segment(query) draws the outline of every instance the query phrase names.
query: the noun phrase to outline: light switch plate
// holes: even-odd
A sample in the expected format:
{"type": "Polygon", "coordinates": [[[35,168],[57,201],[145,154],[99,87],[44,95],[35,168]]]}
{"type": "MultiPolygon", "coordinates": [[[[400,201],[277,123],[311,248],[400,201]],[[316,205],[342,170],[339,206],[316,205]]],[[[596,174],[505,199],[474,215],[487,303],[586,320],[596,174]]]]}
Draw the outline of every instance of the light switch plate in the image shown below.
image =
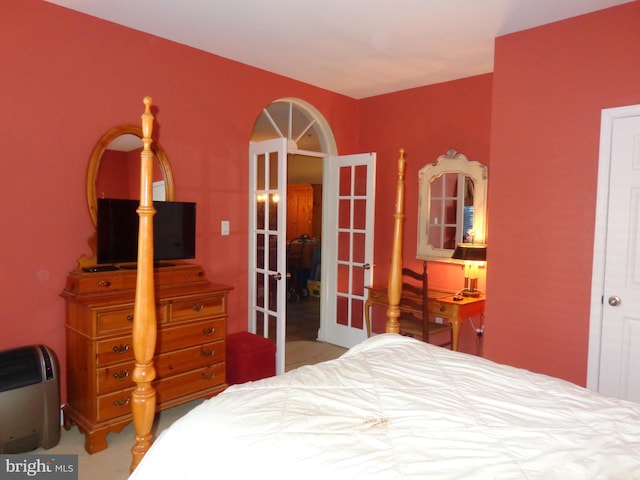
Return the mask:
{"type": "Polygon", "coordinates": [[[228,236],[230,233],[230,222],[225,220],[221,221],[221,235],[224,236],[228,236]]]}

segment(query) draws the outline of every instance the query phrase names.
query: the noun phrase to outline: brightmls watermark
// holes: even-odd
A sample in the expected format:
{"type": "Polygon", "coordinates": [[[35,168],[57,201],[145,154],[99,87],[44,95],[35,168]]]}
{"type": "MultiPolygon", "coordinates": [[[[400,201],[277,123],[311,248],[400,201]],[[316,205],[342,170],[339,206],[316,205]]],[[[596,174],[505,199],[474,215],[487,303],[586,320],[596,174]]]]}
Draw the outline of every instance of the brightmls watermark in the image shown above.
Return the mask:
{"type": "Polygon", "coordinates": [[[49,480],[78,480],[78,455],[71,455],[67,454],[59,455],[11,454],[13,455],[0,455],[0,480],[44,479],[45,478],[49,480]]]}

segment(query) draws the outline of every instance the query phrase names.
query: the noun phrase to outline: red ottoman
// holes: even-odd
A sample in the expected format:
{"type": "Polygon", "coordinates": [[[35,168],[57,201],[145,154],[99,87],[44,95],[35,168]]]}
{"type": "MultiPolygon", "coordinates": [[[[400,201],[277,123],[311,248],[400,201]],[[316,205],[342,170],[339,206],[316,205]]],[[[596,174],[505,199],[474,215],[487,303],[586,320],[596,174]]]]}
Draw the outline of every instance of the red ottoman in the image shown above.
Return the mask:
{"type": "Polygon", "coordinates": [[[274,342],[259,335],[247,332],[240,332],[227,335],[226,342],[226,379],[228,385],[238,384],[273,376],[275,375],[275,362],[276,350],[274,342]]]}

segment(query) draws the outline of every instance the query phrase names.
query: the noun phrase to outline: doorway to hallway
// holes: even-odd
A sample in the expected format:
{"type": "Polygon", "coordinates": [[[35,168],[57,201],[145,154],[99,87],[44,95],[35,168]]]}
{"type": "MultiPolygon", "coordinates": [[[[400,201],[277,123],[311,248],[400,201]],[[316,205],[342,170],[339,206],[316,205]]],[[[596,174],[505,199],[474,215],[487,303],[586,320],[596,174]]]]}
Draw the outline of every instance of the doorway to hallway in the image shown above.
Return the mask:
{"type": "Polygon", "coordinates": [[[345,347],[354,345],[366,337],[363,318],[364,286],[371,284],[373,259],[373,207],[375,184],[375,153],[338,157],[332,132],[323,116],[310,105],[295,99],[281,99],[268,106],[257,119],[250,147],[249,216],[249,238],[248,329],[276,341],[276,370],[278,374],[284,372],[288,300],[292,293],[310,294],[301,273],[288,262],[287,253],[294,241],[302,239],[305,244],[315,242],[319,252],[318,261],[309,265],[312,277],[305,279],[318,282],[315,287],[319,296],[320,325],[316,339],[345,347]],[[300,215],[289,217],[289,188],[294,169],[289,167],[299,159],[308,167],[314,160],[322,163],[321,181],[303,180],[312,188],[322,186],[317,202],[321,215],[306,215],[304,225],[300,225],[300,215]]]}
{"type": "MultiPolygon", "coordinates": [[[[250,146],[249,259],[249,286],[248,290],[249,314],[249,330],[275,340],[277,348],[276,369],[278,374],[284,372],[287,317],[293,320],[294,308],[288,316],[288,304],[301,299],[307,300],[308,290],[304,274],[309,275],[310,265],[305,269],[301,258],[295,259],[288,255],[295,240],[302,238],[305,243],[313,243],[321,251],[322,237],[324,165],[326,158],[336,152],[335,140],[327,123],[319,112],[305,102],[295,99],[280,99],[267,106],[256,120],[250,146]]],[[[320,312],[323,307],[320,298],[315,322],[316,338],[320,329],[320,312]]]]}

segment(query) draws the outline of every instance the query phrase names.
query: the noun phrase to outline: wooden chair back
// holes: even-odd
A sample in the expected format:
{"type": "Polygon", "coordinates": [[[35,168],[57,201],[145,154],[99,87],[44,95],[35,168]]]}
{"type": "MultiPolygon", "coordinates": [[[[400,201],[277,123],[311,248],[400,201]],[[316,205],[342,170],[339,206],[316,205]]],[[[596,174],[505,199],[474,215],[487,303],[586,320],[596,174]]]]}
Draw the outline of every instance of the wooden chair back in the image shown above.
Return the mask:
{"type": "Polygon", "coordinates": [[[400,323],[400,333],[415,335],[420,334],[424,342],[430,343],[430,336],[444,332],[449,332],[448,341],[438,343],[439,346],[452,346],[451,326],[447,324],[439,324],[429,320],[428,274],[426,261],[424,260],[421,273],[407,267],[402,267],[402,310],[407,313],[401,316],[400,323]]]}

